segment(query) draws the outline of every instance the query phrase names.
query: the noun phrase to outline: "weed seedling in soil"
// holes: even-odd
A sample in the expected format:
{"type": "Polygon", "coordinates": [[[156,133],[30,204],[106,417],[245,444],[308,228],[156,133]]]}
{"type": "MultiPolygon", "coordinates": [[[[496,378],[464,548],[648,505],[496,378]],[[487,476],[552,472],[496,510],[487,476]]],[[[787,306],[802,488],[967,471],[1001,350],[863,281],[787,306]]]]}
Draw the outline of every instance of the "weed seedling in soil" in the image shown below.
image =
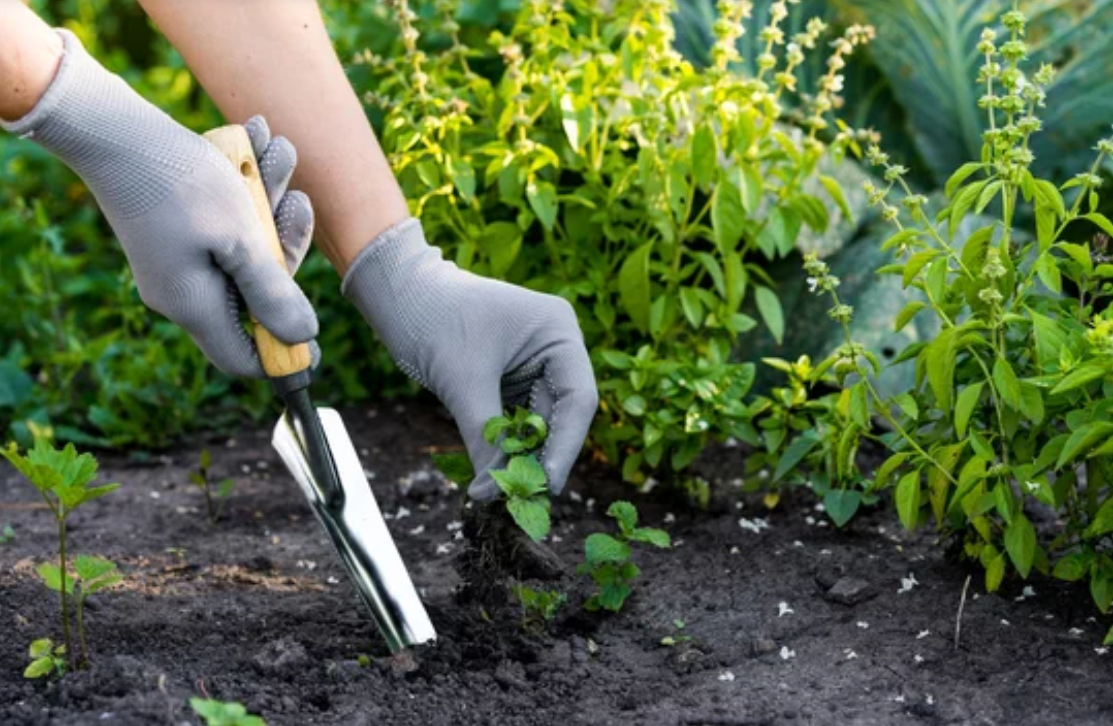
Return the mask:
{"type": "MultiPolygon", "coordinates": [[[[64,643],[64,652],[67,656],[73,652],[70,625],[70,606],[69,597],[74,591],[74,583],[67,569],[67,543],[66,520],[75,509],[118,488],[120,484],[110,484],[93,487],[88,486],[96,476],[98,463],[90,454],[78,454],[71,443],[62,450],[57,450],[44,438],[39,438],[25,456],[20,454],[14,443],[0,452],[40,493],[57,522],[59,544],[58,565],[41,565],[38,570],[49,588],[60,593],[64,643]]],[[[85,641],[82,623],[79,618],[78,625],[83,646],[85,641]]],[[[81,666],[87,662],[87,654],[83,647],[81,666]]],[[[83,601],[88,591],[79,596],[79,608],[83,601]]],[[[107,570],[92,579],[97,580],[107,574],[107,570]]]]}
{"type": "Polygon", "coordinates": [[[66,662],[65,657],[65,645],[55,646],[51,639],[40,639],[32,642],[29,648],[29,655],[32,661],[25,670],[23,676],[28,679],[36,679],[54,674],[60,677],[65,673],[66,662]]]}
{"type": "Polygon", "coordinates": [[[202,718],[208,726],[266,726],[265,722],[261,717],[248,714],[245,706],[236,702],[222,702],[217,700],[194,697],[190,699],[190,705],[194,712],[202,718]]]}
{"type": "Polygon", "coordinates": [[[560,609],[567,602],[567,596],[562,592],[555,590],[548,591],[535,589],[525,585],[519,584],[512,589],[523,610],[522,628],[528,630],[543,630],[545,626],[555,618],[560,609]]]}
{"type": "Polygon", "coordinates": [[[234,479],[226,478],[217,483],[212,482],[210,473],[211,463],[211,455],[208,449],[203,449],[200,455],[200,460],[198,469],[189,475],[190,482],[202,490],[205,498],[207,515],[211,523],[216,524],[223,516],[225,504],[235,485],[234,479]]]}
{"type": "Polygon", "coordinates": [[[14,530],[10,524],[6,524],[0,531],[0,544],[7,544],[15,540],[16,535],[14,530]]]}
{"type": "Polygon", "coordinates": [[[635,506],[625,501],[616,501],[608,509],[606,513],[617,521],[620,529],[616,537],[601,532],[589,535],[585,541],[585,562],[579,566],[579,573],[591,576],[599,590],[587,600],[584,607],[589,610],[603,609],[618,613],[631,593],[631,584],[640,574],[640,570],[630,559],[632,553],[631,544],[635,542],[652,545],[659,548],[668,548],[671,543],[669,535],[661,529],[637,527],[638,515],[635,506]]]}
{"type": "Polygon", "coordinates": [[[688,642],[693,639],[689,636],[681,634],[687,624],[682,620],[676,618],[673,622],[675,630],[674,634],[663,637],[659,643],[663,646],[672,647],[682,643],[688,642]]]}

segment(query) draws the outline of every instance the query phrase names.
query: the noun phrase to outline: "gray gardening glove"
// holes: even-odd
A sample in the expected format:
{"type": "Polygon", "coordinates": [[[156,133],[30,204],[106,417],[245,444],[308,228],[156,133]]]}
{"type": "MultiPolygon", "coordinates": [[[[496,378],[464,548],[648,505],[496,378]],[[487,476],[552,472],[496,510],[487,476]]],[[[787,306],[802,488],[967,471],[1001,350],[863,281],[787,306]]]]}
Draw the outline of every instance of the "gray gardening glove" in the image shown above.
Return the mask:
{"type": "Polygon", "coordinates": [[[505,465],[504,455],[483,439],[485,422],[513,405],[527,406],[547,419],[549,435],[540,454],[553,493],[559,495],[586,436],[597,406],[597,392],[592,369],[573,308],[566,300],[474,275],[443,259],[440,250],[427,244],[419,221],[410,218],[382,233],[361,252],[344,277],[342,290],[379,335],[402,370],[438,396],[456,419],[477,475],[468,492],[474,499],[491,500],[500,492],[487,470],[505,465]]]}
{"type": "MultiPolygon", "coordinates": [[[[214,147],[141,98],[129,86],[87,54],[75,36],[60,29],[66,51],[54,81],[30,114],[3,127],[48,149],[81,176],[97,200],[126,253],[143,302],[183,327],[216,366],[231,375],[264,377],[253,342],[241,325],[237,289],[258,321],[288,345],[309,341],[318,334],[315,312],[286,269],[272,259],[248,192],[236,168],[214,147]]],[[[305,195],[284,192],[295,162],[293,147],[283,139],[272,140],[264,122],[252,120],[251,131],[289,263],[301,262],[311,235],[312,213],[305,195]]]]}

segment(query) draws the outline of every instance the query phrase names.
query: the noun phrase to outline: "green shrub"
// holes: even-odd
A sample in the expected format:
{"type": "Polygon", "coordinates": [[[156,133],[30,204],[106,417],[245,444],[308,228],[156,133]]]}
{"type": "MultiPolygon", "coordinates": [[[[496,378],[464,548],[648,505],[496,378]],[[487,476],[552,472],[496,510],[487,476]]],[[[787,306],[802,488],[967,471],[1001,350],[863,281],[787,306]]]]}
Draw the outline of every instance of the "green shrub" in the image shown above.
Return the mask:
{"type": "MultiPolygon", "coordinates": [[[[1095,602],[1104,614],[1113,602],[1113,565],[1108,540],[1113,527],[1113,312],[1106,307],[1113,292],[1113,266],[1106,254],[1113,223],[1099,212],[1101,179],[1096,173],[1113,152],[1113,139],[1100,140],[1091,168],[1058,185],[1032,173],[1034,138],[1043,128],[1042,111],[1055,72],[1049,65],[1024,75],[1026,20],[1017,3],[1001,18],[1006,31],[984,30],[977,48],[985,63],[979,77],[987,122],[980,159],[961,165],[946,184],[947,205],[933,218],[925,212],[926,198],[913,192],[904,181],[905,169],[875,147],[868,155],[886,179],[881,189],[868,184],[867,193],[896,231],[884,244],[899,260],[878,272],[902,276],[903,284],[923,293],[896,316],[898,329],[917,315],[936,315],[943,330],[934,340],[912,344],[895,358],[916,366],[916,388],[883,401],[870,381],[877,371],[847,334],[847,343],[812,372],[813,381],[829,370],[846,384],[850,415],[863,434],[871,429],[870,412],[886,421],[893,453],[877,472],[869,492],[892,487],[901,521],[910,529],[931,518],[942,533],[961,539],[965,553],[985,565],[987,590],[996,590],[1010,569],[1027,578],[1033,569],[1069,580],[1088,579],[1095,602]],[[964,218],[991,212],[995,215],[958,249],[953,240],[964,218]],[[1064,522],[1062,526],[1036,529],[1037,514],[1064,522]],[[1034,235],[1017,226],[1023,216],[1035,220],[1034,235]]],[[[807,262],[818,293],[833,296],[832,316],[845,327],[853,310],[838,299],[836,282],[822,262],[812,259],[807,262]]]]}
{"type": "MultiPolygon", "coordinates": [[[[760,31],[764,46],[756,76],[732,74],[740,25],[721,28],[713,67],[697,71],[672,49],[671,2],[621,0],[605,13],[593,2],[577,0],[564,4],[526,2],[509,32],[493,32],[486,44],[465,43],[457,33],[453,2],[442,2],[437,37],[451,40],[443,50],[427,47],[406,2],[393,2],[403,49],[386,58],[368,52],[356,58],[373,72],[369,101],[384,111],[383,142],[408,198],[429,234],[460,266],[563,296],[575,304],[599,376],[602,404],[592,440],[609,461],[622,464],[626,479],[640,482],[648,469],[664,465],[683,470],[714,437],[755,438],[743,400],[753,379],[752,366],[731,359],[738,336],[758,324],[741,309],[751,302],[776,336],[784,329],[783,315],[764,263],[789,253],[802,227],[823,231],[830,217],[824,202],[801,190],[825,156],[839,158],[854,136],[846,129],[831,134],[825,117],[836,101],[842,60],[870,31],[856,26],[835,42],[822,91],[811,99],[803,133],[779,124],[783,100],[795,90],[794,72],[820,40],[824,24],[815,21],[783,51],[782,14],[760,31]]],[[[822,179],[832,204],[844,204],[837,182],[822,179]]],[[[727,3],[738,16],[747,3],[727,3]]]]}

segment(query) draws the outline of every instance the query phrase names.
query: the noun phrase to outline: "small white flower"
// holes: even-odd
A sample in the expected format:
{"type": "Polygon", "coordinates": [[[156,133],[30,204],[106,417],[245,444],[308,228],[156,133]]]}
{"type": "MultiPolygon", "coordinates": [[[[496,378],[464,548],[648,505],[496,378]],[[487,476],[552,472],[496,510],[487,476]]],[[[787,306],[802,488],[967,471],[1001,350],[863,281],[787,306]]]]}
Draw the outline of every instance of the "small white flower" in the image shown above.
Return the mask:
{"type": "Polygon", "coordinates": [[[783,660],[787,660],[796,657],[796,654],[794,650],[790,650],[787,646],[782,646],[780,652],[780,656],[783,660]]]}
{"type": "Polygon", "coordinates": [[[927,637],[931,635],[929,630],[923,630],[918,633],[916,637],[919,640],[927,637]]]}
{"type": "Polygon", "coordinates": [[[720,673],[718,677],[718,681],[729,682],[733,682],[735,679],[735,675],[730,671],[725,671],[720,673]]]}
{"type": "Polygon", "coordinates": [[[794,614],[795,611],[785,602],[781,601],[778,605],[778,617],[782,617],[787,614],[794,614]]]}
{"type": "Polygon", "coordinates": [[[814,277],[808,277],[806,280],[808,286],[809,292],[815,293],[818,285],[818,279],[814,277]]]}
{"type": "Polygon", "coordinates": [[[1032,481],[1026,481],[1025,484],[1026,489],[1031,493],[1035,493],[1039,491],[1040,487],[1038,482],[1032,481]]]}

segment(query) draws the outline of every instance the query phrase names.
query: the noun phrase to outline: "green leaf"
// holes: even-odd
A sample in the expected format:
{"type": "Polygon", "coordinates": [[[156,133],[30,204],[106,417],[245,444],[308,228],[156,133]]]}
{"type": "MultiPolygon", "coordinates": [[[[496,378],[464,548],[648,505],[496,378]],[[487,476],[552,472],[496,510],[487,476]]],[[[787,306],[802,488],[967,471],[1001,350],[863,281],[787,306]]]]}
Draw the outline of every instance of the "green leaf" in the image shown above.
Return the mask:
{"type": "Polygon", "coordinates": [[[795,438],[779,459],[774,473],[773,482],[779,481],[797,465],[820,441],[814,432],[808,432],[795,438]]]}
{"type": "Polygon", "coordinates": [[[593,597],[598,606],[612,612],[619,612],[623,606],[625,601],[631,593],[631,589],[628,584],[621,582],[611,582],[601,587],[599,592],[593,597]]]}
{"type": "Polygon", "coordinates": [[[717,159],[718,152],[714,133],[708,123],[702,123],[697,129],[692,141],[692,172],[696,182],[702,186],[708,185],[715,179],[718,166],[717,159]]]}
{"type": "Polygon", "coordinates": [[[486,225],[477,241],[478,246],[490,259],[490,274],[495,277],[500,278],[504,276],[518,258],[522,247],[523,239],[522,230],[515,223],[500,221],[486,225]]]}
{"type": "MultiPolygon", "coordinates": [[[[62,588],[62,574],[60,569],[57,565],[50,563],[42,563],[35,569],[48,588],[56,592],[61,592],[62,588]]],[[[74,579],[67,573],[65,580],[65,588],[67,594],[72,594],[74,587],[74,579]]]]}
{"type": "Polygon", "coordinates": [[[1075,552],[1064,557],[1057,562],[1053,570],[1053,576],[1059,579],[1073,582],[1081,579],[1086,575],[1089,570],[1091,557],[1081,552],[1075,552]]]}
{"type": "Polygon", "coordinates": [[[1019,410],[1021,397],[1020,385],[1016,375],[1011,365],[1005,358],[1000,357],[995,360],[993,368],[993,379],[998,393],[1005,404],[1014,410],[1019,410]]]}
{"type": "Polygon", "coordinates": [[[622,402],[623,409],[628,413],[634,416],[644,416],[647,410],[647,403],[645,397],[639,394],[635,394],[626,398],[622,402]]]}
{"type": "Polygon", "coordinates": [[[461,486],[468,486],[475,477],[474,468],[467,454],[462,452],[432,455],[432,460],[436,468],[449,480],[461,486]]]}
{"type": "Polygon", "coordinates": [[[1070,373],[1051,391],[1051,395],[1056,395],[1074,390],[1105,376],[1107,372],[1106,364],[1092,361],[1084,364],[1070,373]]]}
{"type": "Polygon", "coordinates": [[[585,539],[585,560],[592,565],[603,563],[620,563],[628,560],[631,553],[630,546],[605,533],[593,533],[585,539]]]}
{"type": "Polygon", "coordinates": [[[551,526],[550,515],[546,500],[527,499],[514,497],[507,501],[507,509],[520,528],[534,541],[541,541],[550,532],[551,526]]]}
{"type": "Polygon", "coordinates": [[[655,528],[638,528],[629,534],[630,540],[647,544],[663,549],[671,547],[671,539],[668,533],[662,530],[655,528]]]}
{"type": "Polygon", "coordinates": [[[877,490],[887,486],[889,479],[899,466],[901,466],[911,455],[905,452],[899,452],[888,458],[876,471],[874,477],[874,482],[871,489],[877,490]]]}
{"type": "Polygon", "coordinates": [[[993,558],[986,567],[986,577],[985,582],[987,592],[992,593],[998,590],[1004,578],[1006,562],[1004,552],[993,558]]]}
{"type": "Polygon", "coordinates": [[[1107,235],[1113,236],[1113,224],[1105,215],[1098,213],[1090,213],[1092,214],[1083,215],[1083,218],[1092,222],[1098,226],[1107,235]]]}
{"type": "Polygon", "coordinates": [[[861,503],[861,493],[854,490],[830,489],[824,497],[824,505],[826,512],[835,524],[840,528],[852,519],[859,508],[861,503]]]}
{"type": "Polygon", "coordinates": [[[972,414],[975,409],[985,383],[979,381],[968,386],[962,390],[957,399],[954,416],[956,432],[960,438],[964,436],[972,414]]]}
{"type": "MultiPolygon", "coordinates": [[[[914,397],[907,393],[902,393],[894,396],[893,401],[908,417],[914,421],[919,418],[919,407],[914,397]]],[[[864,392],[865,386],[865,382],[859,382],[855,387],[861,386],[864,392]]],[[[851,406],[853,411],[854,402],[852,398],[851,406]]]]}
{"type": "Polygon", "coordinates": [[[619,525],[620,529],[624,535],[628,535],[636,528],[638,520],[638,514],[634,505],[627,501],[620,500],[613,503],[607,508],[607,515],[615,519],[619,525]]]}
{"type": "Polygon", "coordinates": [[[1020,412],[1033,423],[1038,424],[1042,422],[1045,414],[1045,410],[1043,396],[1043,390],[1038,386],[1027,381],[1020,381],[1020,412]]]}
{"type": "Polygon", "coordinates": [[[33,661],[27,667],[23,673],[24,678],[29,679],[34,679],[50,675],[54,671],[55,665],[52,657],[44,657],[33,661]]]}
{"type": "Polygon", "coordinates": [[[914,530],[918,524],[921,501],[920,470],[918,469],[904,475],[898,483],[895,494],[899,518],[906,529],[914,530]]]}
{"type": "Polygon", "coordinates": [[[755,296],[758,309],[764,321],[778,344],[783,341],[784,331],[784,318],[781,304],[776,294],[768,287],[756,286],[755,291],[755,296]]]}
{"type": "Polygon", "coordinates": [[[969,162],[964,164],[955,171],[946,182],[944,190],[945,195],[949,198],[953,197],[955,190],[974,173],[985,167],[985,164],[978,162],[969,162]]]}
{"type": "Polygon", "coordinates": [[[508,417],[500,415],[491,418],[485,423],[483,431],[483,436],[488,444],[495,445],[503,432],[511,426],[512,422],[508,417]]]}
{"type": "Polygon", "coordinates": [[[114,571],[117,567],[115,563],[101,557],[85,555],[78,555],[74,561],[74,568],[79,578],[84,581],[88,581],[95,580],[100,577],[114,571]]]}
{"type": "Polygon", "coordinates": [[[552,230],[555,224],[558,207],[556,188],[549,182],[531,180],[527,186],[527,198],[531,207],[546,229],[552,230]]]}
{"type": "Polygon", "coordinates": [[[636,250],[624,261],[619,274],[619,284],[620,302],[632,321],[640,332],[644,333],[648,332],[651,301],[651,289],[649,277],[649,259],[654,243],[650,241],[636,250]]]}
{"type": "Polygon", "coordinates": [[[953,395],[953,382],[955,366],[955,328],[949,328],[942,331],[925,349],[929,383],[939,406],[946,413],[950,412],[953,395]]]}
{"type": "Polygon", "coordinates": [[[898,314],[895,320],[894,329],[897,332],[901,331],[915,316],[919,312],[926,307],[925,302],[914,300],[906,304],[904,308],[898,314]]]}
{"type": "Polygon", "coordinates": [[[847,222],[851,224],[855,223],[854,215],[848,203],[842,188],[838,181],[832,177],[824,175],[820,175],[819,180],[832,200],[838,208],[847,222]]]}
{"type": "Polygon", "coordinates": [[[1082,426],[1073,432],[1065,444],[1056,464],[1056,468],[1060,468],[1080,455],[1086,452],[1098,444],[1113,436],[1113,423],[1105,422],[1092,422],[1082,426]]]}
{"type": "Polygon", "coordinates": [[[1113,601],[1113,578],[1108,577],[1104,567],[1096,567],[1091,574],[1091,579],[1090,586],[1092,597],[1102,614],[1107,614],[1113,601]]]}
{"type": "Polygon", "coordinates": [[[30,644],[28,652],[30,658],[35,659],[46,657],[51,655],[54,647],[52,640],[45,638],[35,640],[30,644]]]}
{"type": "Polygon", "coordinates": [[[711,218],[715,241],[720,253],[725,256],[734,250],[742,238],[745,229],[746,211],[743,207],[740,191],[726,179],[725,175],[721,175],[712,197],[711,218]]]}
{"type": "Polygon", "coordinates": [[[923,268],[930,262],[944,253],[936,249],[928,249],[916,253],[910,257],[904,265],[902,276],[903,283],[903,287],[907,288],[912,283],[923,268]]]}
{"type": "Polygon", "coordinates": [[[681,306],[686,318],[692,327],[698,329],[702,324],[704,317],[704,313],[700,298],[699,291],[694,288],[684,287],[680,291],[681,306]]]}
{"type": "Polygon", "coordinates": [[[1005,533],[1005,546],[1011,560],[1021,576],[1027,578],[1034,560],[1036,549],[1036,533],[1030,522],[1022,513],[1018,513],[1006,528],[1005,533]]]}
{"type": "Polygon", "coordinates": [[[1109,498],[1103,503],[1087,528],[1084,535],[1087,539],[1101,536],[1113,531],[1113,498],[1109,498]]]}

